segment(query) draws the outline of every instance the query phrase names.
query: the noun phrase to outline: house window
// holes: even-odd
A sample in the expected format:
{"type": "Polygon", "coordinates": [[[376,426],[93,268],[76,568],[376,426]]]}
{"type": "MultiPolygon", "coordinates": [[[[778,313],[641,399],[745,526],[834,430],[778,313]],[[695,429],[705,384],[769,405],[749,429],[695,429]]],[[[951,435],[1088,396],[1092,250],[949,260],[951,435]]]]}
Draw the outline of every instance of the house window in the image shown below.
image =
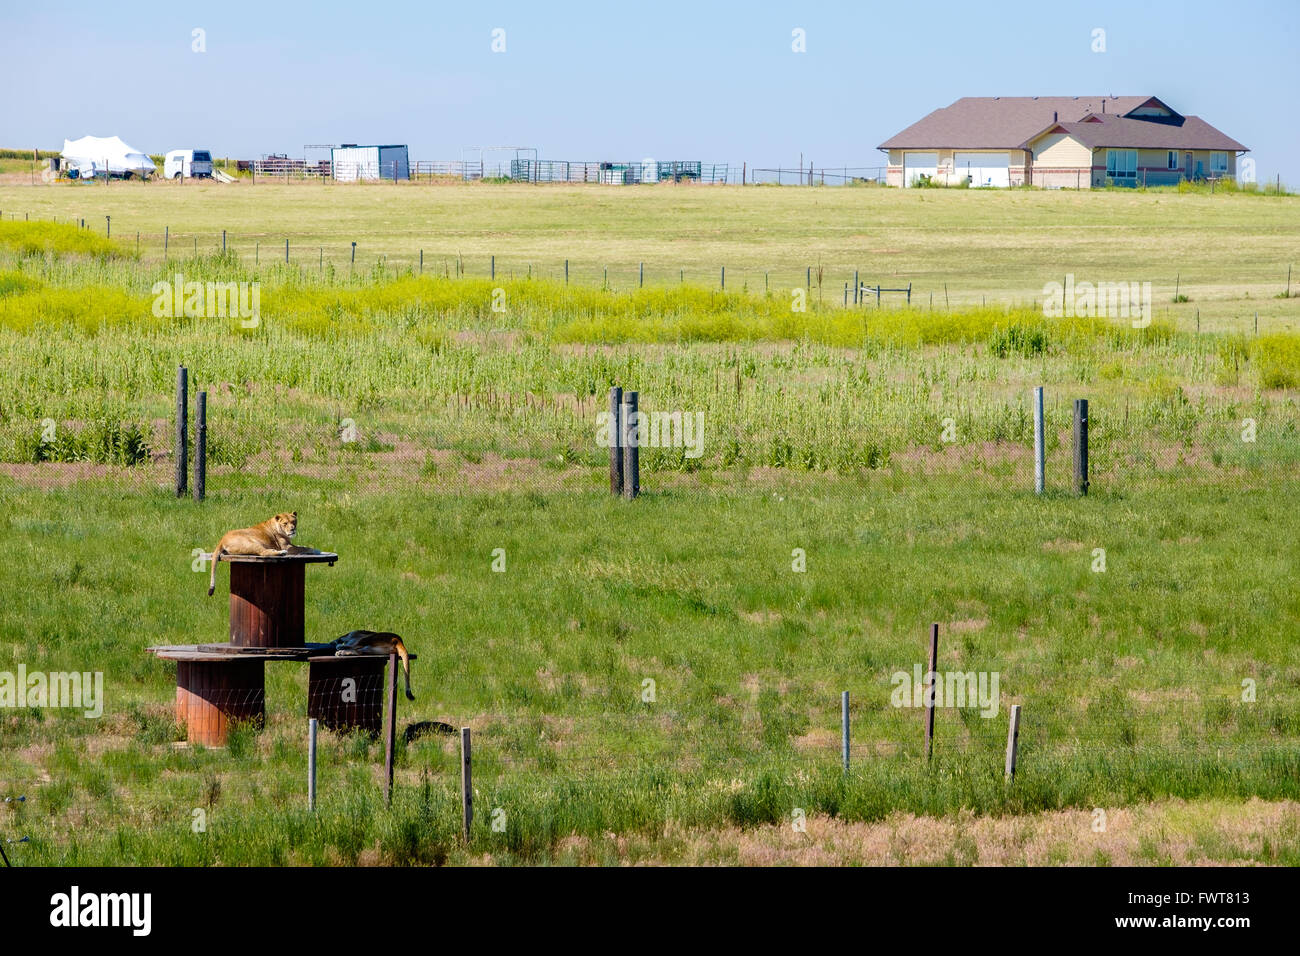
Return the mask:
{"type": "Polygon", "coordinates": [[[1167,153],[1167,169],[1172,170],[1179,170],[1179,151],[1175,150],[1169,150],[1167,153]]]}
{"type": "Polygon", "coordinates": [[[1107,176],[1118,184],[1122,184],[1136,181],[1137,150],[1112,149],[1107,151],[1107,176]]]}
{"type": "Polygon", "coordinates": [[[1226,175],[1228,167],[1227,156],[1227,152],[1210,152],[1210,163],[1211,175],[1220,176],[1226,175]]]}

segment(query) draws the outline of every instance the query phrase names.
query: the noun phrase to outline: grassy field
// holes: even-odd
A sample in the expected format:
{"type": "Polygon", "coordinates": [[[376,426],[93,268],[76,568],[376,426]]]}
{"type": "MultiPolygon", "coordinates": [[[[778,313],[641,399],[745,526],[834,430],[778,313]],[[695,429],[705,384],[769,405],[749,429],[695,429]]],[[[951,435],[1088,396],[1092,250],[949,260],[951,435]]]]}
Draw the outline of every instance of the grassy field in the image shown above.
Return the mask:
{"type": "MultiPolygon", "coordinates": [[[[147,644],[215,639],[225,630],[225,600],[208,598],[190,552],[221,528],[291,501],[304,517],[301,540],[339,551],[339,566],[309,571],[307,634],[320,638],[370,623],[402,632],[422,658],[414,667],[417,703],[402,706],[402,722],[428,718],[474,728],[480,826],[470,851],[510,860],[552,860],[571,834],[598,840],[608,831],[646,840],[671,830],[778,825],[795,811],[853,821],[879,821],[891,813],[1009,815],[1065,808],[1116,808],[1160,798],[1300,798],[1296,719],[1300,660],[1289,637],[1300,623],[1300,603],[1289,583],[1296,536],[1293,479],[1226,488],[1167,481],[1139,493],[1042,500],[988,481],[964,497],[912,482],[867,482],[848,489],[787,483],[766,493],[649,493],[635,509],[594,495],[520,493],[436,495],[298,480],[225,481],[203,508],[177,503],[161,491],[131,496],[97,483],[47,492],[5,489],[9,529],[0,557],[15,579],[29,582],[26,600],[0,611],[8,669],[104,670],[108,707],[97,721],[69,712],[7,713],[2,777],[32,802],[13,823],[33,837],[32,862],[349,862],[370,848],[388,863],[455,857],[457,754],[443,738],[421,739],[400,753],[397,810],[378,813],[381,744],[324,734],[320,815],[304,813],[304,673],[299,665],[268,666],[268,728],[216,752],[173,747],[170,667],[142,652],[147,644]],[[1000,673],[999,712],[941,711],[935,765],[922,760],[920,710],[890,707],[891,675],[921,663],[928,621],[942,622],[941,668],[1000,673]],[[1001,781],[1002,750],[1009,704],[1025,706],[1021,769],[1014,788],[1001,781]],[[852,691],[855,770],[846,778],[839,771],[838,692],[852,691]],[[207,810],[210,838],[190,832],[193,809],[207,810]],[[1094,546],[1108,549],[1106,573],[1092,572],[1094,546]],[[793,548],[807,551],[807,572],[792,571],[793,548]],[[1242,680],[1256,681],[1256,702],[1242,703],[1242,680]],[[490,830],[490,811],[505,810],[505,832],[490,830]],[[494,549],[505,549],[506,572],[491,571],[494,549]]],[[[1294,834],[1280,851],[1294,859],[1294,834]]]]}
{"type": "Polygon", "coordinates": [[[0,188],[2,202],[118,201],[113,223],[144,215],[204,234],[224,215],[274,224],[341,201],[313,242],[337,241],[396,190],[406,199],[371,237],[394,251],[380,269],[253,263],[245,256],[156,257],[67,227],[0,225],[0,561],[23,595],[0,609],[0,669],[103,671],[107,701],[100,719],[52,709],[1,709],[0,781],[29,800],[0,809],[0,834],[30,834],[21,863],[1016,862],[1144,863],[1300,860],[1300,654],[1295,649],[1300,356],[1295,299],[1273,299],[1253,257],[1208,256],[1186,266],[1154,235],[1165,203],[1183,203],[1179,228],[1228,235],[1283,262],[1297,250],[1295,200],[1221,196],[931,193],[923,198],[885,190],[575,190],[264,187],[232,190],[113,186],[98,190],[0,188]],[[324,640],[358,626],[398,630],[420,656],[400,723],[431,719],[474,728],[478,818],[470,845],[458,844],[458,757],[450,738],[424,737],[400,748],[394,809],[382,809],[382,745],[359,735],[323,735],[320,812],[305,812],[305,674],[299,665],[268,665],[268,726],[238,731],[224,751],[186,747],[171,715],[175,673],[143,648],[221,638],[227,610],[191,562],[223,532],[292,506],[300,512],[302,543],[340,552],[337,567],[309,569],[307,637],[324,640]],[[655,284],[644,291],[547,279],[415,276],[396,251],[422,230],[446,245],[505,241],[561,261],[572,239],[666,266],[676,233],[696,266],[728,248],[751,265],[813,237],[851,255],[870,215],[894,221],[890,244],[933,242],[944,261],[1002,293],[997,305],[857,311],[825,300],[793,314],[788,292],[655,284]],[[1061,203],[1076,204],[1095,241],[1052,232],[1085,266],[1205,269],[1188,302],[1262,303],[1260,336],[1224,312],[1197,332],[1183,310],[1142,330],[1109,320],[1052,320],[1016,289],[1029,275],[986,220],[1014,221],[1006,237],[1048,227],[1061,203]],[[641,391],[643,408],[704,413],[703,454],[643,448],[645,495],[635,504],[609,499],[594,423],[611,382],[641,391]],[[998,710],[941,709],[934,763],[923,761],[920,709],[892,706],[893,674],[922,664],[929,622],[941,623],[941,668],[1000,675],[998,710]],[[177,501],[169,491],[171,386],[179,363],[211,394],[209,501],[177,501]],[[189,278],[261,282],[260,324],[154,316],[151,286],[179,270],[189,278]],[[1090,398],[1094,484],[1086,499],[1069,494],[1069,401],[1090,398]],[[1028,389],[1048,387],[1049,494],[1033,496],[1028,389]],[[1020,773],[1009,787],[1001,773],[1010,704],[1024,706],[1020,773]],[[852,692],[853,770],[839,769],[839,692],[852,692]],[[961,257],[945,220],[979,242],[979,257],[961,257]],[[1227,279],[1214,299],[1207,278],[1212,261],[1227,279]],[[833,224],[857,217],[859,233],[840,235],[833,224]],[[806,222],[797,205],[826,206],[806,222]]]}
{"type": "Polygon", "coordinates": [[[290,240],[290,260],[308,270],[324,261],[348,270],[355,240],[358,269],[367,270],[381,257],[391,267],[417,267],[421,248],[427,270],[487,277],[492,255],[500,278],[563,277],[568,258],[571,281],[626,290],[639,285],[641,262],[649,285],[688,283],[718,287],[725,266],[728,290],[785,290],[807,284],[810,267],[815,296],[839,303],[856,270],[864,283],[892,287],[914,284],[914,304],[1040,304],[1044,285],[1069,273],[1088,281],[1151,281],[1156,308],[1191,329],[1199,309],[1205,329],[1252,329],[1255,312],[1266,330],[1296,329],[1296,310],[1274,296],[1282,292],[1300,240],[1297,196],[1183,194],[1167,190],[1102,192],[741,187],[582,187],[274,184],[247,185],[138,183],[40,185],[0,184],[0,211],[6,216],[86,220],[87,227],[102,234],[110,215],[114,234],[134,243],[137,232],[146,259],[161,258],[166,230],[172,257],[219,251],[223,229],[229,246],[245,261],[283,261],[285,239],[290,240]],[[1175,289],[1190,301],[1175,304],[1175,289]]]}

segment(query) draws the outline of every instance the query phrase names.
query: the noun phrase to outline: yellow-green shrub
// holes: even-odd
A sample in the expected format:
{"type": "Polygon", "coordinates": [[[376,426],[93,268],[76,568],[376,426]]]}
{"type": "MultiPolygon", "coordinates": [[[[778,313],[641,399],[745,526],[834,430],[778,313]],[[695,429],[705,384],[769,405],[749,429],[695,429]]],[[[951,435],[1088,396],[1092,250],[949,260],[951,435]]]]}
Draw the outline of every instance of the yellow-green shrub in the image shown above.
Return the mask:
{"type": "Polygon", "coordinates": [[[1255,341],[1252,349],[1253,359],[1259,371],[1262,385],[1266,388],[1300,388],[1300,336],[1288,333],[1276,333],[1263,336],[1255,341]]]}
{"type": "Polygon", "coordinates": [[[77,254],[100,258],[134,258],[135,253],[106,237],[70,224],[35,222],[0,221],[0,247],[6,248],[25,256],[52,254],[57,256],[77,254]]]}

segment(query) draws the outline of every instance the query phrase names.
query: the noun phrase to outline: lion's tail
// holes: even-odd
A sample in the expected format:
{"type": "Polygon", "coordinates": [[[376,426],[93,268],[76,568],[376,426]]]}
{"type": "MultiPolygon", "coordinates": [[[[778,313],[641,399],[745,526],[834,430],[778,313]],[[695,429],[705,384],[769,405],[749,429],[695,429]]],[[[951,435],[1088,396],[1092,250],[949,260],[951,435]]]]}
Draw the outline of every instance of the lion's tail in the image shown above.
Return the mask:
{"type": "Polygon", "coordinates": [[[402,662],[405,678],[405,690],[407,699],[411,701],[415,700],[410,684],[409,654],[403,642],[399,637],[394,640],[394,648],[402,662]]]}
{"type": "Polygon", "coordinates": [[[213,596],[215,589],[215,579],[217,563],[219,562],[223,550],[219,544],[214,550],[212,556],[210,572],[210,582],[208,596],[213,596]]]}

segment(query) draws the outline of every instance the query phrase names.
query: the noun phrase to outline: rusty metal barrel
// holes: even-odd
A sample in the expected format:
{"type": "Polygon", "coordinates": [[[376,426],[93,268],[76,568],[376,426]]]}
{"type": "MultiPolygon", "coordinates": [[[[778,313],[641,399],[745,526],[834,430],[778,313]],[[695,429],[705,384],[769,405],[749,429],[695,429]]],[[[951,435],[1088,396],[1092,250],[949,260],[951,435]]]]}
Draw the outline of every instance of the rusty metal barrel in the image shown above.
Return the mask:
{"type": "Polygon", "coordinates": [[[235,647],[278,648],[304,647],[305,565],[311,563],[333,563],[338,559],[336,553],[275,556],[227,556],[222,559],[230,562],[230,598],[229,643],[235,647]]]}
{"type": "Polygon", "coordinates": [[[317,718],[323,726],[331,730],[358,729],[377,734],[381,728],[384,675],[389,658],[380,656],[334,657],[309,657],[308,716],[317,718]]]}
{"type": "Polygon", "coordinates": [[[260,726],[265,716],[264,662],[260,659],[228,659],[218,661],[198,659],[177,660],[176,719],[186,727],[190,743],[214,747],[226,745],[231,724],[246,720],[260,726]]]}
{"type": "MultiPolygon", "coordinates": [[[[227,644],[165,645],[148,648],[160,658],[177,661],[176,719],[187,727],[189,742],[207,746],[225,746],[232,723],[248,721],[260,726],[265,718],[265,661],[307,660],[310,653],[304,638],[305,566],[310,563],[334,564],[338,559],[337,553],[295,554],[282,556],[230,556],[222,560],[231,563],[229,642],[227,644]]],[[[338,708],[319,691],[329,685],[323,677],[318,692],[321,713],[341,726],[353,723],[367,727],[379,721],[370,686],[382,680],[382,658],[379,662],[379,678],[363,665],[347,672],[354,679],[349,688],[360,686],[359,701],[340,700],[338,708]]]]}

